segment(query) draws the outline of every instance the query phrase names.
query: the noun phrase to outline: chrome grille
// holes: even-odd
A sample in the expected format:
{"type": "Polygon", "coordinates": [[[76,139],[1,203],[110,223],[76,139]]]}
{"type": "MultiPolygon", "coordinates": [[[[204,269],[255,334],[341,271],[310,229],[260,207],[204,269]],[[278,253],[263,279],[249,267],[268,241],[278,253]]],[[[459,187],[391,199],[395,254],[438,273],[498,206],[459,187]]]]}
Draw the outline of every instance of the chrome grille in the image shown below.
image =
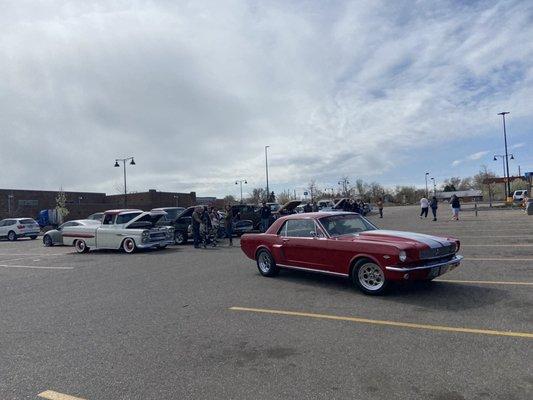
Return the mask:
{"type": "Polygon", "coordinates": [[[431,259],[444,257],[455,254],[456,249],[456,245],[453,243],[446,246],[444,246],[437,248],[433,248],[422,250],[420,252],[420,259],[431,259]]]}

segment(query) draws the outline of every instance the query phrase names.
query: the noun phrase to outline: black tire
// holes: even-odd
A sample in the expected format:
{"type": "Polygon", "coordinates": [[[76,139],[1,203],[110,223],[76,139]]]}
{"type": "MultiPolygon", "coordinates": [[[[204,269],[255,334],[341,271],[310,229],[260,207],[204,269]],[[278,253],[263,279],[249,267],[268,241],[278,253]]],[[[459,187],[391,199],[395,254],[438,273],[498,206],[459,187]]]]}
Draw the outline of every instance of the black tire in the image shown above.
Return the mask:
{"type": "Polygon", "coordinates": [[[174,241],[175,239],[175,244],[180,245],[186,244],[188,239],[187,236],[187,234],[181,231],[176,231],[174,241]]]}
{"type": "Polygon", "coordinates": [[[127,239],[124,239],[121,246],[125,253],[126,252],[127,254],[131,254],[135,252],[137,248],[134,239],[130,238],[125,238],[127,239]]]}
{"type": "Polygon", "coordinates": [[[54,245],[52,240],[50,236],[49,235],[45,235],[43,238],[43,245],[46,247],[52,247],[54,245]]]}
{"type": "Polygon", "coordinates": [[[87,253],[90,249],[84,240],[79,239],[74,242],[74,246],[77,252],[81,254],[82,253],[87,253]]]}
{"type": "Polygon", "coordinates": [[[9,241],[15,241],[17,240],[17,236],[15,232],[13,231],[9,231],[7,237],[9,241]]]}
{"type": "Polygon", "coordinates": [[[269,251],[265,249],[260,249],[257,253],[256,257],[257,265],[260,274],[266,277],[272,277],[276,276],[279,272],[279,268],[276,264],[274,259],[269,251]]]}
{"type": "Polygon", "coordinates": [[[37,236],[30,236],[30,239],[33,240],[37,239],[37,236]]]}
{"type": "Polygon", "coordinates": [[[381,295],[385,293],[390,283],[386,279],[383,271],[379,265],[368,259],[362,259],[356,262],[352,270],[351,278],[354,285],[364,293],[370,295],[381,295]]]}

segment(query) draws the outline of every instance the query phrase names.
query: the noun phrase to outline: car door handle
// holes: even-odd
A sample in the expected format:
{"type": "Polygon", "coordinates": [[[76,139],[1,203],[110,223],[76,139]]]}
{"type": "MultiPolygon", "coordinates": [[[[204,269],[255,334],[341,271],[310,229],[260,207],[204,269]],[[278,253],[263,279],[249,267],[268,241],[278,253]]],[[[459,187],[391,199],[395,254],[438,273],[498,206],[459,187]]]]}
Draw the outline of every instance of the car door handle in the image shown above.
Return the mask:
{"type": "Polygon", "coordinates": [[[289,242],[289,239],[282,239],[282,242],[285,243],[289,242]]]}

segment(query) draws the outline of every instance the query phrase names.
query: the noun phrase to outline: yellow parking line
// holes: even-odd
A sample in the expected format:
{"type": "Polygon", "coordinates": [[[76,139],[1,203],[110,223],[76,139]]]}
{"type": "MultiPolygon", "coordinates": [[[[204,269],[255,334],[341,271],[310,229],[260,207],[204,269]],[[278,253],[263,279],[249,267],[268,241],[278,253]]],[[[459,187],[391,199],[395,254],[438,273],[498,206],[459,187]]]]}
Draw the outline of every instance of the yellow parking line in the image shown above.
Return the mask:
{"type": "Polygon", "coordinates": [[[84,400],[84,399],[77,397],[72,396],[49,390],[43,392],[38,394],[38,396],[49,400],[84,400]]]}
{"type": "Polygon", "coordinates": [[[486,281],[464,280],[454,280],[440,279],[436,279],[435,282],[457,283],[463,283],[484,284],[505,285],[518,285],[533,286],[533,282],[500,281],[486,281]]]}
{"type": "Polygon", "coordinates": [[[239,307],[230,307],[230,310],[258,313],[303,317],[321,319],[344,321],[354,322],[368,324],[390,326],[414,329],[421,329],[438,331],[479,334],[498,336],[503,336],[524,338],[533,339],[533,333],[523,332],[502,331],[470,328],[445,326],[402,322],[383,320],[377,320],[355,317],[347,317],[323,314],[308,313],[279,310],[239,307]]]}

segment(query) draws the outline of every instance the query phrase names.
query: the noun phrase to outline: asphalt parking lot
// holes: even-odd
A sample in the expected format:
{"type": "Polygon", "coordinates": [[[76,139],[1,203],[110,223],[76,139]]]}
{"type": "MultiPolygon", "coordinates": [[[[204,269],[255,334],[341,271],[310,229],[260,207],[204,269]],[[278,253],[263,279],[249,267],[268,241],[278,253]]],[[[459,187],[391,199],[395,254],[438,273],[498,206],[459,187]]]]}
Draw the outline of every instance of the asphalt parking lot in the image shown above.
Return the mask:
{"type": "Polygon", "coordinates": [[[253,261],[246,259],[238,246],[196,250],[190,245],[128,255],[108,250],[78,255],[69,247],[43,248],[40,241],[0,242],[0,350],[0,399],[289,399],[532,399],[533,391],[533,219],[518,211],[497,211],[465,212],[460,221],[451,221],[446,207],[439,222],[418,219],[417,207],[385,208],[385,219],[371,217],[380,227],[456,236],[462,240],[463,266],[429,284],[395,286],[386,297],[365,297],[344,279],[284,270],[277,278],[261,278],[253,261]]]}

